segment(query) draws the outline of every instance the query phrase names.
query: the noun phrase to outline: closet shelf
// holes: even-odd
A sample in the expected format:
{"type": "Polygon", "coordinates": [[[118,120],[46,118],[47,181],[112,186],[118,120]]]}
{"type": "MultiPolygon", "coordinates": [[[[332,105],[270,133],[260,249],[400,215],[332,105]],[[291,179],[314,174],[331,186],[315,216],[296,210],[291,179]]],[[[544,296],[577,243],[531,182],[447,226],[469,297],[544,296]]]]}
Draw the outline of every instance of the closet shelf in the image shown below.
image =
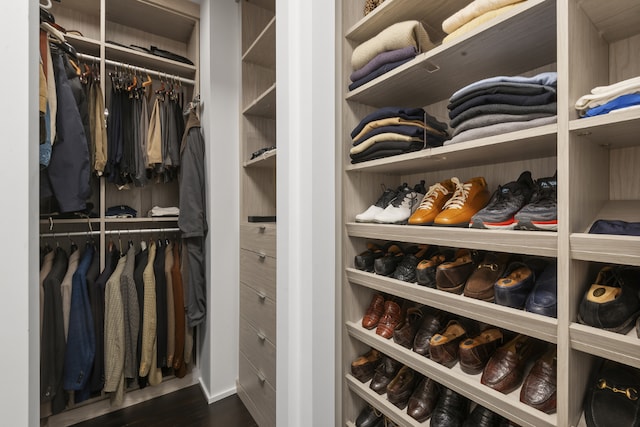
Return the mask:
{"type": "Polygon", "coordinates": [[[274,119],[276,118],[276,83],[274,83],[247,107],[243,110],[243,115],[252,116],[256,116],[274,119]]]}
{"type": "Polygon", "coordinates": [[[106,218],[104,223],[115,224],[143,223],[148,223],[169,222],[174,223],[178,221],[178,216],[165,216],[163,217],[148,217],[126,218],[106,218]]]}
{"type": "MultiPolygon", "coordinates": [[[[458,364],[451,368],[446,367],[435,362],[376,334],[374,330],[367,330],[352,322],[346,322],[347,333],[353,338],[375,348],[384,354],[404,364],[439,383],[463,395],[495,412],[508,418],[522,426],[535,427],[549,427],[557,425],[557,418],[555,414],[549,415],[535,409],[519,401],[520,388],[506,395],[490,388],[480,383],[480,375],[469,375],[463,372],[458,364]]],[[[378,396],[373,390],[371,397],[375,398],[374,402],[377,408],[389,402],[382,396],[378,396]]],[[[359,382],[354,378],[348,374],[346,374],[348,382],[359,382]]],[[[368,389],[367,384],[360,384],[362,390],[368,389]]]]}
{"type": "Polygon", "coordinates": [[[569,122],[569,128],[571,132],[579,137],[578,141],[584,140],[596,144],[605,146],[611,148],[616,148],[640,145],[640,140],[638,137],[638,129],[640,126],[640,109],[635,109],[631,110],[616,112],[598,116],[573,120],[569,122]]]}
{"type": "Polygon", "coordinates": [[[431,1],[426,4],[421,0],[386,0],[348,30],[345,37],[357,43],[361,43],[371,38],[387,27],[395,23],[407,20],[417,20],[424,23],[433,42],[440,41],[445,35],[442,29],[442,22],[468,4],[468,0],[441,0],[431,1]]]}
{"type": "Polygon", "coordinates": [[[106,59],[108,59],[133,65],[165,72],[168,74],[175,74],[182,77],[194,78],[196,71],[196,66],[171,60],[143,52],[141,52],[128,48],[115,45],[109,43],[105,43],[105,51],[106,59]]]}
{"type": "Polygon", "coordinates": [[[65,38],[78,52],[88,54],[95,56],[100,56],[100,49],[101,41],[69,33],[65,34],[65,38]]]}
{"type": "Polygon", "coordinates": [[[599,34],[609,43],[635,35],[640,33],[640,29],[637,24],[640,13],[640,3],[636,0],[621,0],[614,2],[603,2],[600,0],[582,0],[579,4],[581,8],[595,26],[599,34]]]}
{"type": "Polygon", "coordinates": [[[557,123],[508,133],[434,148],[429,148],[415,152],[350,165],[344,168],[348,171],[362,171],[380,173],[394,173],[407,174],[441,170],[454,169],[491,163],[515,161],[525,158],[530,159],[556,156],[557,148],[557,123]]]}
{"type": "Polygon", "coordinates": [[[243,167],[248,168],[276,168],[276,159],[277,149],[268,152],[254,159],[244,162],[243,167]]]}
{"type": "Polygon", "coordinates": [[[415,107],[428,105],[447,98],[458,89],[482,78],[504,75],[514,75],[546,65],[554,63],[556,56],[556,5],[554,1],[546,0],[527,0],[499,17],[482,25],[456,40],[419,55],[413,60],[346,94],[346,101],[353,101],[377,107],[400,105],[407,107],[415,107]]]}
{"type": "Polygon", "coordinates": [[[276,59],[275,51],[276,33],[276,18],[274,17],[267,25],[264,30],[260,33],[252,45],[247,50],[243,56],[241,61],[257,64],[271,69],[275,69],[276,59]]]}
{"type": "Polygon", "coordinates": [[[349,222],[346,226],[348,236],[421,244],[429,244],[457,248],[463,248],[553,257],[557,257],[557,232],[542,232],[518,230],[494,230],[463,228],[427,226],[394,225],[361,223],[349,222]]]}
{"type": "MultiPolygon", "coordinates": [[[[82,224],[86,225],[89,222],[95,224],[100,222],[100,218],[79,218],[59,219],[53,218],[54,228],[55,230],[55,225],[60,224],[82,224]]],[[[49,225],[51,221],[47,218],[42,218],[38,221],[40,225],[49,225]]]]}
{"type": "Polygon", "coordinates": [[[573,322],[570,326],[571,348],[604,358],[612,360],[638,368],[640,368],[640,340],[636,334],[635,328],[625,335],[612,332],[573,322]]]}
{"type": "Polygon", "coordinates": [[[361,271],[351,268],[346,268],[347,278],[351,283],[367,287],[385,293],[396,295],[402,298],[462,316],[537,338],[549,342],[557,343],[557,319],[539,315],[479,300],[418,285],[414,283],[409,283],[376,274],[361,271]]]}

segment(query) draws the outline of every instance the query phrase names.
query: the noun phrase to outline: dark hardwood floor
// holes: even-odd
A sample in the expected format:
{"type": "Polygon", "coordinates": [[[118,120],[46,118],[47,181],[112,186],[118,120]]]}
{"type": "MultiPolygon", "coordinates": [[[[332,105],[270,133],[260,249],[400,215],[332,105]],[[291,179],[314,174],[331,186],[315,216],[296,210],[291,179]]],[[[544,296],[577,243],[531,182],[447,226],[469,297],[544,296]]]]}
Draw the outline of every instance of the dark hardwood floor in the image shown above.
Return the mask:
{"type": "Polygon", "coordinates": [[[257,425],[237,395],[231,396],[210,405],[208,405],[198,384],[192,386],[94,419],[73,425],[76,427],[120,427],[124,426],[139,427],[179,427],[198,426],[221,427],[257,427],[257,425]]]}

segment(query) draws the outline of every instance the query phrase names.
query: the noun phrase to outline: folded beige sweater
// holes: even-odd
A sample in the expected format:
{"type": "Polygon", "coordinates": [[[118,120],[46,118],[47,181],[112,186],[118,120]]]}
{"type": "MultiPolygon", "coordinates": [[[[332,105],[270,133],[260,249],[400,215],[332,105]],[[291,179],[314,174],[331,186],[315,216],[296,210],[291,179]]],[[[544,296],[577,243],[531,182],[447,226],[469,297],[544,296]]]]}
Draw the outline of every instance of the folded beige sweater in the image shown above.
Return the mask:
{"type": "Polygon", "coordinates": [[[350,148],[350,154],[357,154],[361,153],[375,144],[379,142],[388,141],[419,142],[423,140],[421,138],[408,136],[395,133],[383,133],[374,136],[366,140],[354,147],[350,148]]]}
{"type": "Polygon", "coordinates": [[[442,44],[447,43],[460,37],[478,27],[482,24],[489,21],[494,19],[494,18],[503,14],[511,9],[517,5],[513,4],[498,9],[487,12],[475,18],[457,29],[448,35],[444,38],[442,44]]]}
{"type": "Polygon", "coordinates": [[[352,57],[352,67],[354,71],[358,70],[364,66],[377,55],[383,52],[402,48],[412,46],[416,48],[418,53],[427,51],[435,46],[431,41],[426,30],[421,22],[413,20],[400,22],[392,25],[383,30],[375,36],[356,47],[353,52],[352,57]]]}
{"type": "Polygon", "coordinates": [[[487,12],[498,9],[511,4],[520,2],[523,0],[475,0],[442,22],[442,27],[445,33],[450,34],[465,24],[487,12]]]}

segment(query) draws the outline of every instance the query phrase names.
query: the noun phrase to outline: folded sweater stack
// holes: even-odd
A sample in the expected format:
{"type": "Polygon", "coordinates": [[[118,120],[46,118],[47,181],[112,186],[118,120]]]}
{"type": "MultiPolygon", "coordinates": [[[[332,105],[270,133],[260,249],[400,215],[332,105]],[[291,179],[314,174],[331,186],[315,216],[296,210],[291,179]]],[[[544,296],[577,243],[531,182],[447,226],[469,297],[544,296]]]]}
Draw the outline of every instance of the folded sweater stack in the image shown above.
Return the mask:
{"type": "Polygon", "coordinates": [[[442,27],[447,36],[443,39],[443,43],[449,42],[469,32],[484,23],[512,9],[515,5],[525,0],[475,0],[462,9],[443,21],[442,27]]]}
{"type": "Polygon", "coordinates": [[[589,117],[606,114],[613,111],[621,111],[636,107],[640,105],[640,77],[634,77],[611,85],[596,87],[592,89],[590,94],[585,95],[578,99],[575,106],[581,117],[589,117]]]}
{"type": "Polygon", "coordinates": [[[557,109],[556,98],[557,72],[545,72],[532,77],[509,76],[501,76],[484,79],[466,86],[453,94],[447,107],[449,111],[450,125],[453,129],[452,138],[444,144],[450,144],[545,125],[556,121],[557,109]]]}
{"type": "Polygon", "coordinates": [[[448,137],[447,125],[439,121],[420,108],[384,107],[366,116],[352,131],[353,146],[349,152],[353,163],[357,163],[420,150],[427,147],[441,146],[448,137]]]}
{"type": "Polygon", "coordinates": [[[419,53],[424,52],[434,47],[424,26],[418,21],[403,21],[392,25],[383,30],[375,36],[356,47],[352,54],[352,67],[354,71],[350,77],[352,82],[349,86],[349,90],[353,90],[391,70],[411,60],[419,53]]]}

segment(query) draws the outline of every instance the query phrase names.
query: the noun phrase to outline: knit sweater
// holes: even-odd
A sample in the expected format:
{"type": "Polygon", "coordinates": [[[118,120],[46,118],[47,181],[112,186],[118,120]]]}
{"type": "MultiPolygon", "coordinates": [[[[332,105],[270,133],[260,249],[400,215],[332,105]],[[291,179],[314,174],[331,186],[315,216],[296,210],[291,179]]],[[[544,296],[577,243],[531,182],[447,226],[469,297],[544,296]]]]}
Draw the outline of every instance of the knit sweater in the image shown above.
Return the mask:
{"type": "Polygon", "coordinates": [[[490,11],[498,9],[511,4],[520,2],[523,0],[475,0],[465,7],[443,21],[442,26],[445,33],[450,34],[465,24],[482,15],[490,11]]]}

